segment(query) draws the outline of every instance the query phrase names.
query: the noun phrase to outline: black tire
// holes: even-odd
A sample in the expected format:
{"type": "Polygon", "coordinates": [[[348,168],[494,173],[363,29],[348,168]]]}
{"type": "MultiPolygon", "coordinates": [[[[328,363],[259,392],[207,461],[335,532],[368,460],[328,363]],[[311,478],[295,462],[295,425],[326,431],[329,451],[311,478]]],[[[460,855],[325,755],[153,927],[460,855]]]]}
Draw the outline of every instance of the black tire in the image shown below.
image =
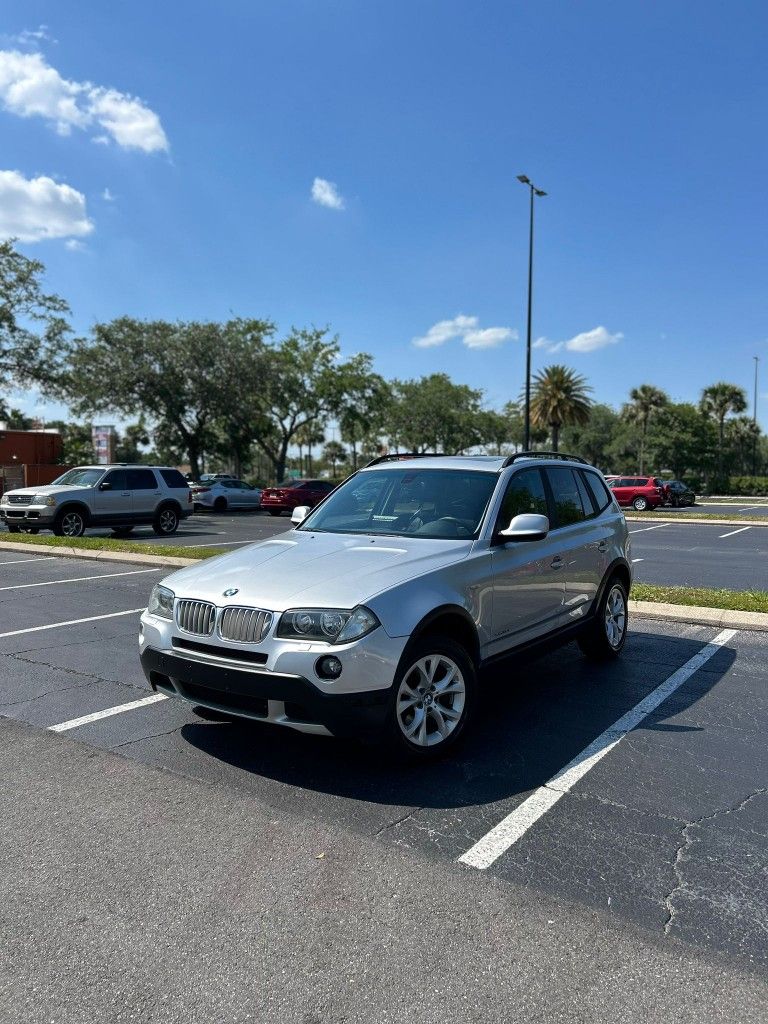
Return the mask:
{"type": "Polygon", "coordinates": [[[637,511],[645,511],[648,507],[648,503],[647,499],[641,496],[637,496],[632,503],[633,508],[637,511]]]}
{"type": "Polygon", "coordinates": [[[626,641],[628,626],[628,600],[625,584],[615,575],[608,582],[602,594],[594,617],[579,636],[578,643],[583,653],[592,660],[601,661],[610,660],[619,656],[626,641]],[[619,604],[622,611],[617,615],[619,604]]]}
{"type": "Polygon", "coordinates": [[[171,535],[177,531],[179,525],[180,519],[177,509],[169,505],[166,505],[158,510],[152,525],[154,533],[159,536],[167,536],[171,535]]]}
{"type": "Polygon", "coordinates": [[[397,757],[420,763],[431,761],[443,756],[461,741],[474,712],[478,693],[477,671],[472,659],[464,647],[443,634],[432,634],[419,639],[406,650],[396,675],[387,712],[384,738],[388,747],[397,757]],[[439,685],[447,683],[452,688],[441,695],[439,685]],[[441,724],[449,730],[443,739],[439,738],[441,724]],[[407,732],[412,730],[415,739],[408,738],[407,732]],[[435,659],[439,664],[432,668],[435,659]]]}
{"type": "Polygon", "coordinates": [[[222,512],[226,511],[227,507],[227,501],[224,497],[219,497],[214,500],[213,508],[214,512],[222,512]]]}
{"type": "Polygon", "coordinates": [[[278,517],[282,515],[282,510],[274,510],[270,509],[269,514],[274,517],[278,517]]]}
{"type": "Polygon", "coordinates": [[[9,533],[13,534],[17,534],[21,532],[21,527],[14,525],[8,525],[7,529],[9,533]]]}
{"type": "Polygon", "coordinates": [[[111,529],[112,534],[116,537],[123,537],[127,536],[131,534],[134,528],[133,526],[125,526],[121,527],[115,527],[111,529]]]}
{"type": "Polygon", "coordinates": [[[53,527],[53,533],[57,536],[63,536],[71,538],[81,537],[84,533],[87,526],[84,513],[77,508],[69,509],[65,508],[59,513],[54,522],[53,527]]]}

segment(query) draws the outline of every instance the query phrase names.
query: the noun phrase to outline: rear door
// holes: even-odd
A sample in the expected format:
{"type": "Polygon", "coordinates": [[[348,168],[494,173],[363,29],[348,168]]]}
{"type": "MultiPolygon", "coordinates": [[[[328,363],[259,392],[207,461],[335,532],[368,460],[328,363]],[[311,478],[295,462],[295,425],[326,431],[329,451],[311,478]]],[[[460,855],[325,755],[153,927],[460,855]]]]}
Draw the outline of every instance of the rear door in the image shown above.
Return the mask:
{"type": "Polygon", "coordinates": [[[138,520],[151,521],[163,495],[153,470],[149,468],[127,469],[128,488],[132,496],[133,508],[133,517],[138,520]]]}
{"type": "Polygon", "coordinates": [[[605,571],[610,531],[599,519],[591,494],[581,473],[566,466],[547,466],[544,471],[549,488],[553,514],[549,539],[554,556],[561,560],[564,591],[564,610],[566,622],[574,621],[583,616],[594,602],[605,571]]]}
{"type": "Polygon", "coordinates": [[[94,493],[94,503],[95,519],[104,524],[120,520],[131,520],[133,512],[133,506],[131,493],[128,489],[126,470],[122,469],[115,469],[107,472],[103,479],[97,486],[94,493]]]}
{"type": "Polygon", "coordinates": [[[550,514],[542,471],[537,468],[526,468],[515,473],[508,484],[494,530],[494,538],[491,550],[493,581],[492,639],[489,654],[499,653],[516,643],[541,635],[556,627],[562,617],[565,591],[561,560],[557,563],[548,538],[542,541],[505,541],[497,535],[500,530],[508,527],[515,515],[526,513],[550,514]]]}

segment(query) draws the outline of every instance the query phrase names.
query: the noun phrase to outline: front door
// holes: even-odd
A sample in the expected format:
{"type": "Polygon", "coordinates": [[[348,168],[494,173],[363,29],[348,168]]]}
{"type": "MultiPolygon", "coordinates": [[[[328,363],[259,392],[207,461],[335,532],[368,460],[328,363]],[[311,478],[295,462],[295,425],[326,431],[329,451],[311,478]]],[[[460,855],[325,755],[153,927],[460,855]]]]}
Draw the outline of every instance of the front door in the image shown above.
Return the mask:
{"type": "Polygon", "coordinates": [[[127,475],[125,469],[117,469],[109,471],[97,486],[94,499],[95,516],[99,522],[106,524],[114,521],[130,519],[132,514],[132,501],[130,492],[127,485],[127,475]]]}
{"type": "Polygon", "coordinates": [[[541,469],[527,468],[515,473],[509,483],[495,528],[492,551],[493,587],[492,637],[489,654],[500,653],[512,644],[531,639],[556,627],[563,614],[565,588],[562,562],[554,558],[549,540],[505,542],[496,536],[499,530],[508,527],[514,516],[524,513],[550,514],[541,469]]]}

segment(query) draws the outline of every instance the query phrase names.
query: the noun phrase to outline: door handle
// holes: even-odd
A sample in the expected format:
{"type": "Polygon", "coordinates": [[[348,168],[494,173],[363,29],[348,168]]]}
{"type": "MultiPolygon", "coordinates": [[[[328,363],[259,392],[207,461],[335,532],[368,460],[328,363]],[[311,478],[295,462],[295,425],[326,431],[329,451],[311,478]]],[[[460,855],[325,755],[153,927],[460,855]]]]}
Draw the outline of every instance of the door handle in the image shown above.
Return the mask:
{"type": "Polygon", "coordinates": [[[563,567],[564,562],[561,556],[556,556],[551,563],[551,567],[554,569],[558,569],[563,567]]]}
{"type": "Polygon", "coordinates": [[[121,492],[121,496],[125,497],[129,497],[131,493],[130,491],[125,491],[127,492],[121,492]]]}
{"type": "Polygon", "coordinates": [[[608,542],[605,540],[603,540],[598,543],[597,547],[599,551],[603,553],[607,551],[608,547],[608,542]]]}

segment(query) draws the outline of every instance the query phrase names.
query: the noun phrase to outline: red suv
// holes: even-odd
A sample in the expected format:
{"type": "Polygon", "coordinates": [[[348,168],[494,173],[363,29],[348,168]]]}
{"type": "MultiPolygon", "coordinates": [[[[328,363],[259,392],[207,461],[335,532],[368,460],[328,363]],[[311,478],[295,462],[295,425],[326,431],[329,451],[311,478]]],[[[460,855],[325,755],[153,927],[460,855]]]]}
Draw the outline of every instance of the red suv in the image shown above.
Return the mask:
{"type": "Polygon", "coordinates": [[[279,516],[285,511],[290,511],[299,506],[308,506],[313,509],[336,485],[328,481],[316,480],[297,480],[285,482],[276,488],[266,488],[262,493],[260,507],[274,516],[279,516]]]}
{"type": "Polygon", "coordinates": [[[615,477],[607,479],[607,483],[613,492],[619,505],[625,507],[631,506],[637,511],[643,511],[649,509],[654,509],[664,504],[665,498],[663,485],[661,479],[650,477],[615,477]]]}

